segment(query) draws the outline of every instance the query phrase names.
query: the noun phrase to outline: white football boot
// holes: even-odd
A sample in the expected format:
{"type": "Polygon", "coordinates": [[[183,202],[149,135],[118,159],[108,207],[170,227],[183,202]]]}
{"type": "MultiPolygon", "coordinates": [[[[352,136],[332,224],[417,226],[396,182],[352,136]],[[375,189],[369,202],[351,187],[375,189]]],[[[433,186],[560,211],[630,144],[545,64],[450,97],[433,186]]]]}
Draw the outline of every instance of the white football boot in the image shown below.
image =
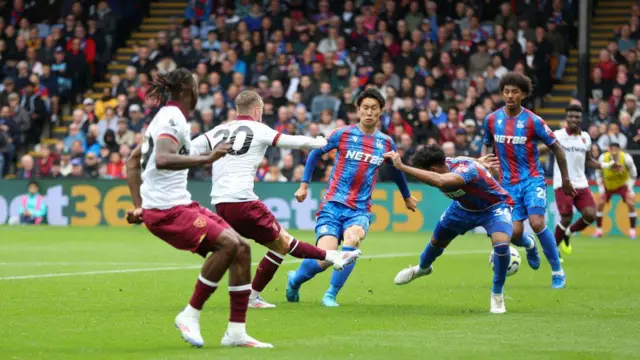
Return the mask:
{"type": "Polygon", "coordinates": [[[403,285],[408,283],[412,281],[417,278],[431,274],[433,270],[433,265],[426,269],[422,269],[418,265],[414,266],[410,266],[407,268],[400,271],[395,277],[394,281],[396,285],[403,285]]]}
{"type": "Polygon", "coordinates": [[[495,314],[502,314],[506,313],[506,309],[503,294],[493,294],[492,292],[491,296],[490,305],[490,313],[495,314]]]}
{"type": "Polygon", "coordinates": [[[249,300],[249,308],[255,308],[262,309],[271,308],[275,308],[276,306],[265,301],[261,296],[257,296],[256,298],[252,299],[249,300]]]}
{"type": "Polygon", "coordinates": [[[186,315],[183,311],[176,316],[175,320],[175,324],[176,328],[180,331],[183,339],[187,342],[193,346],[198,347],[204,347],[204,341],[201,335],[200,330],[199,321],[199,317],[192,316],[186,315]]]}
{"type": "Polygon", "coordinates": [[[232,335],[227,331],[221,341],[221,346],[226,347],[237,347],[260,348],[273,348],[273,344],[265,343],[261,342],[251,337],[245,333],[237,333],[232,335]]]}
{"type": "Polygon", "coordinates": [[[332,263],[334,269],[340,271],[344,269],[344,267],[354,262],[362,254],[360,250],[358,249],[352,251],[348,251],[326,250],[326,258],[325,260],[332,263]]]}

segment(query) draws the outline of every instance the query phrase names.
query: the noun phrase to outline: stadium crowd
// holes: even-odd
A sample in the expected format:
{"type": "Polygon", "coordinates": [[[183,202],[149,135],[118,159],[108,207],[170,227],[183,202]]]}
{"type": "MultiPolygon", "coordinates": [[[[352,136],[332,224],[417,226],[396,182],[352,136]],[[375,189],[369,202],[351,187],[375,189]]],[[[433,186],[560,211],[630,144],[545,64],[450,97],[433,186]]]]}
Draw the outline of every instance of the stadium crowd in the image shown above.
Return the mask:
{"type": "MultiPolygon", "coordinates": [[[[5,174],[13,170],[12,159],[19,157],[17,179],[56,177],[125,178],[124,160],[142,139],[142,134],[157,110],[158,99],[146,95],[151,77],[181,67],[191,68],[200,80],[198,106],[188,117],[194,137],[235,116],[233,99],[242,90],[253,88],[265,99],[264,122],[285,134],[329,135],[333,129],[358,121],[353,101],[362,88],[377,87],[387,100],[380,129],[393,137],[406,163],[419,145],[438,142],[449,155],[478,156],[481,150],[483,117],[502,105],[497,81],[509,70],[527,74],[534,82],[535,92],[526,105],[533,109],[543,103],[554,83],[561,82],[569,50],[575,46],[578,1],[557,0],[404,1],[266,1],[264,6],[249,0],[222,1],[190,0],[184,19],[171,19],[166,30],[135,46],[135,54],[122,75],[110,74],[110,84],[97,102],[87,97],[73,110],[67,136],[53,146],[37,145],[38,157],[25,153],[39,143],[45,123],[58,117],[57,102],[76,99],[88,88],[96,59],[89,49],[96,48],[98,53],[109,54],[112,49],[103,47],[110,23],[99,16],[107,2],[99,1],[95,15],[80,17],[85,11],[81,3],[76,1],[61,22],[44,30],[40,24],[23,17],[15,20],[13,11],[0,22],[3,88],[0,94],[0,152],[5,174]]],[[[621,27],[595,64],[590,89],[589,116],[583,125],[600,148],[615,140],[627,148],[639,143],[640,91],[638,53],[640,7],[634,6],[630,24],[621,27]]],[[[270,149],[255,177],[261,181],[299,181],[306,155],[303,151],[270,149]]],[[[326,154],[316,168],[313,180],[324,181],[331,170],[331,154],[326,154]]],[[[204,180],[210,175],[207,169],[193,169],[191,177],[204,180]]]]}

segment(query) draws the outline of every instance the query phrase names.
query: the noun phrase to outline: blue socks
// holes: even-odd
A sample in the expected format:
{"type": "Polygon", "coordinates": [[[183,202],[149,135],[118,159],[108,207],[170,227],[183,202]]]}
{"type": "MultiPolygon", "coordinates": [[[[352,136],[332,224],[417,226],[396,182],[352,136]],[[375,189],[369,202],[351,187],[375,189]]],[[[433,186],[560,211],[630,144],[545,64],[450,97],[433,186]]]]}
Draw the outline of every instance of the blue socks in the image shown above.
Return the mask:
{"type": "Polygon", "coordinates": [[[562,272],[562,268],[561,265],[558,251],[554,235],[546,226],[541,232],[536,234],[537,235],[543,250],[543,252],[549,263],[553,272],[562,272]]]}
{"type": "Polygon", "coordinates": [[[494,255],[493,259],[494,265],[494,276],[492,290],[492,294],[502,294],[504,286],[506,280],[507,270],[510,263],[511,254],[510,251],[509,242],[501,242],[493,245],[494,251],[494,255]]]}
{"type": "Polygon", "coordinates": [[[419,267],[422,269],[428,269],[436,259],[438,257],[444,252],[444,248],[441,248],[433,245],[429,242],[420,257],[420,262],[419,267]]]}
{"type": "MultiPolygon", "coordinates": [[[[357,261],[354,262],[344,267],[345,268],[341,271],[334,270],[331,277],[330,286],[326,293],[336,297],[341,288],[342,288],[353,270],[357,261]]],[[[347,246],[342,246],[342,251],[345,252],[354,251],[357,249],[355,247],[347,246]]]]}
{"type": "Polygon", "coordinates": [[[526,233],[523,232],[523,233],[519,239],[512,239],[511,242],[514,245],[525,248],[526,249],[530,249],[532,246],[532,240],[528,237],[526,233]]]}
{"type": "Polygon", "coordinates": [[[304,259],[299,267],[296,272],[293,278],[290,279],[290,286],[295,289],[297,289],[305,282],[309,280],[319,273],[324,271],[316,259],[304,259]]]}

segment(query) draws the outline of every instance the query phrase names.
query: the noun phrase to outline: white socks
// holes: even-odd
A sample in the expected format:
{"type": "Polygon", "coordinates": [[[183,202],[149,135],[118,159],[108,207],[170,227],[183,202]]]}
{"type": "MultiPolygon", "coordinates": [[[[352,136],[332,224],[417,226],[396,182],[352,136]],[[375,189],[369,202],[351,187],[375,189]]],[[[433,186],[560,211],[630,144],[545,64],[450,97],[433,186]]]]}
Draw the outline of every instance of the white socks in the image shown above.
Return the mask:
{"type": "Polygon", "coordinates": [[[190,317],[194,317],[199,319],[201,311],[201,310],[196,309],[189,304],[188,304],[186,308],[183,310],[183,314],[190,317]]]}

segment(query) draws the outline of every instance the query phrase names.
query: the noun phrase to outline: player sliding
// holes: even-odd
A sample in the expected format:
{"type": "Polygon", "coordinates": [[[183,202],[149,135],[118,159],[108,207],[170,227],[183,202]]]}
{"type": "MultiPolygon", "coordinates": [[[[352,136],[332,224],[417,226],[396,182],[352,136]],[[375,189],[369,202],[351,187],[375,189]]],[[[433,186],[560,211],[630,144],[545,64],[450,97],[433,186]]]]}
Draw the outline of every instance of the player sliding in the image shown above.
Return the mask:
{"type": "Polygon", "coordinates": [[[229,292],[231,313],[227,330],[221,342],[222,346],[264,347],[272,348],[271,344],[263,343],[251,338],[246,332],[245,323],[250,291],[250,248],[248,243],[242,238],[221,218],[192,200],[187,188],[188,169],[213,162],[226,155],[230,148],[229,144],[220,144],[207,155],[189,156],[191,144],[189,127],[186,120],[187,113],[194,109],[197,101],[197,81],[190,71],[180,68],[166,75],[159,75],[151,84],[150,95],[164,98],[167,94],[169,99],[153,119],[145,134],[143,143],[133,151],[127,162],[127,178],[135,209],[127,212],[128,223],[144,223],[149,231],[175,248],[190,251],[206,258],[187,307],[175,317],[175,323],[185,341],[200,348],[205,344],[200,332],[199,320],[202,307],[217,288],[220,280],[229,269],[229,292]]]}
{"type": "Polygon", "coordinates": [[[561,264],[553,232],[547,228],[545,221],[546,205],[546,187],[543,170],[539,162],[537,143],[541,140],[554,154],[560,170],[562,181],[562,191],[568,196],[572,197],[576,195],[569,176],[565,154],[562,148],[557,142],[552,131],[541,118],[522,106],[521,102],[532,93],[531,80],[526,76],[511,72],[504,75],[500,80],[499,86],[505,106],[487,116],[484,125],[483,154],[489,153],[491,147],[500,161],[501,185],[509,192],[515,203],[513,214],[513,232],[512,243],[526,248],[528,264],[534,269],[539,269],[540,261],[535,245],[535,241],[532,236],[523,236],[523,221],[528,218],[530,224],[539,239],[545,255],[552,269],[552,288],[565,288],[566,276],[561,264]]]}
{"type": "MultiPolygon", "coordinates": [[[[377,130],[379,120],[386,102],[379,91],[374,89],[367,89],[361,93],[356,102],[360,119],[358,124],[337,129],[330,136],[327,145],[318,150],[313,150],[308,157],[301,185],[295,195],[297,201],[302,202],[307,196],[309,182],[317,161],[322,155],[337,148],[335,164],[331,174],[326,193],[317,213],[316,236],[318,247],[328,250],[335,250],[343,240],[342,251],[356,251],[365,237],[370,224],[371,197],[379,169],[383,162],[383,154],[396,148],[390,137],[377,130]]],[[[298,302],[300,286],[328,267],[329,263],[312,259],[305,259],[297,270],[288,272],[288,283],[286,293],[287,301],[298,302]]],[[[355,261],[339,272],[334,270],[329,288],[322,298],[322,305],[330,307],[339,306],[335,299],[338,293],[355,267],[355,261]]],[[[394,169],[394,177],[408,210],[415,211],[418,200],[411,196],[404,174],[394,169]]]]}
{"type": "MultiPolygon", "coordinates": [[[[562,179],[557,160],[554,164],[554,176],[553,183],[557,208],[561,218],[555,229],[555,237],[556,243],[565,254],[569,255],[571,251],[570,238],[571,234],[582,231],[595,221],[596,217],[595,201],[585,174],[585,165],[592,168],[600,169],[602,165],[591,156],[591,138],[588,133],[581,130],[583,108],[579,105],[571,105],[566,110],[565,120],[567,125],[565,129],[555,130],[554,134],[558,142],[565,152],[567,160],[569,176],[572,185],[576,190],[577,195],[573,198],[565,194],[562,189],[562,179]],[[574,205],[583,216],[572,224],[574,205]]],[[[544,151],[541,146],[540,150],[544,151]]]]}
{"type": "Polygon", "coordinates": [[[632,240],[636,238],[636,225],[637,215],[635,207],[635,198],[634,187],[637,176],[637,169],[631,156],[621,150],[619,144],[612,142],[609,146],[609,151],[601,154],[598,160],[602,167],[601,171],[596,172],[600,195],[597,204],[597,229],[594,237],[602,237],[602,215],[605,205],[609,202],[613,195],[620,195],[628,207],[630,228],[629,231],[629,236],[632,240]]]}
{"type": "Polygon", "coordinates": [[[269,145],[285,148],[318,149],[328,144],[326,139],[282,134],[263,124],[262,120],[264,104],[260,96],[254,91],[243,91],[235,99],[238,116],[230,122],[218,126],[194,140],[192,146],[191,153],[195,155],[211,151],[217,144],[229,141],[233,145],[227,156],[213,164],[212,177],[211,203],[215,206],[216,212],[244,237],[252,239],[270,249],[258,266],[253,280],[249,306],[255,308],[272,308],[276,306],[263,300],[259,294],[271,280],[283,261],[286,253],[298,258],[307,258],[332,263],[335,270],[341,270],[360,255],[360,250],[344,253],[333,250],[324,250],[294,238],[283,229],[265,204],[261,202],[254,192],[254,179],[257,169],[269,145]]]}
{"type": "Polygon", "coordinates": [[[393,165],[399,170],[416,178],[424,183],[439,189],[448,197],[454,200],[443,214],[436,226],[433,236],[420,257],[419,265],[410,267],[399,272],[395,278],[396,285],[404,285],[419,277],[433,273],[433,263],[443,252],[453,239],[479,226],[483,227],[491,239],[494,250],[494,277],[490,300],[490,313],[506,313],[503,291],[511,256],[509,244],[512,235],[511,210],[513,200],[484,167],[469,158],[446,158],[443,150],[437,145],[429,145],[418,150],[413,159],[414,168],[403,164],[400,155],[395,152],[387,152],[384,157],[393,161],[393,165]]]}

